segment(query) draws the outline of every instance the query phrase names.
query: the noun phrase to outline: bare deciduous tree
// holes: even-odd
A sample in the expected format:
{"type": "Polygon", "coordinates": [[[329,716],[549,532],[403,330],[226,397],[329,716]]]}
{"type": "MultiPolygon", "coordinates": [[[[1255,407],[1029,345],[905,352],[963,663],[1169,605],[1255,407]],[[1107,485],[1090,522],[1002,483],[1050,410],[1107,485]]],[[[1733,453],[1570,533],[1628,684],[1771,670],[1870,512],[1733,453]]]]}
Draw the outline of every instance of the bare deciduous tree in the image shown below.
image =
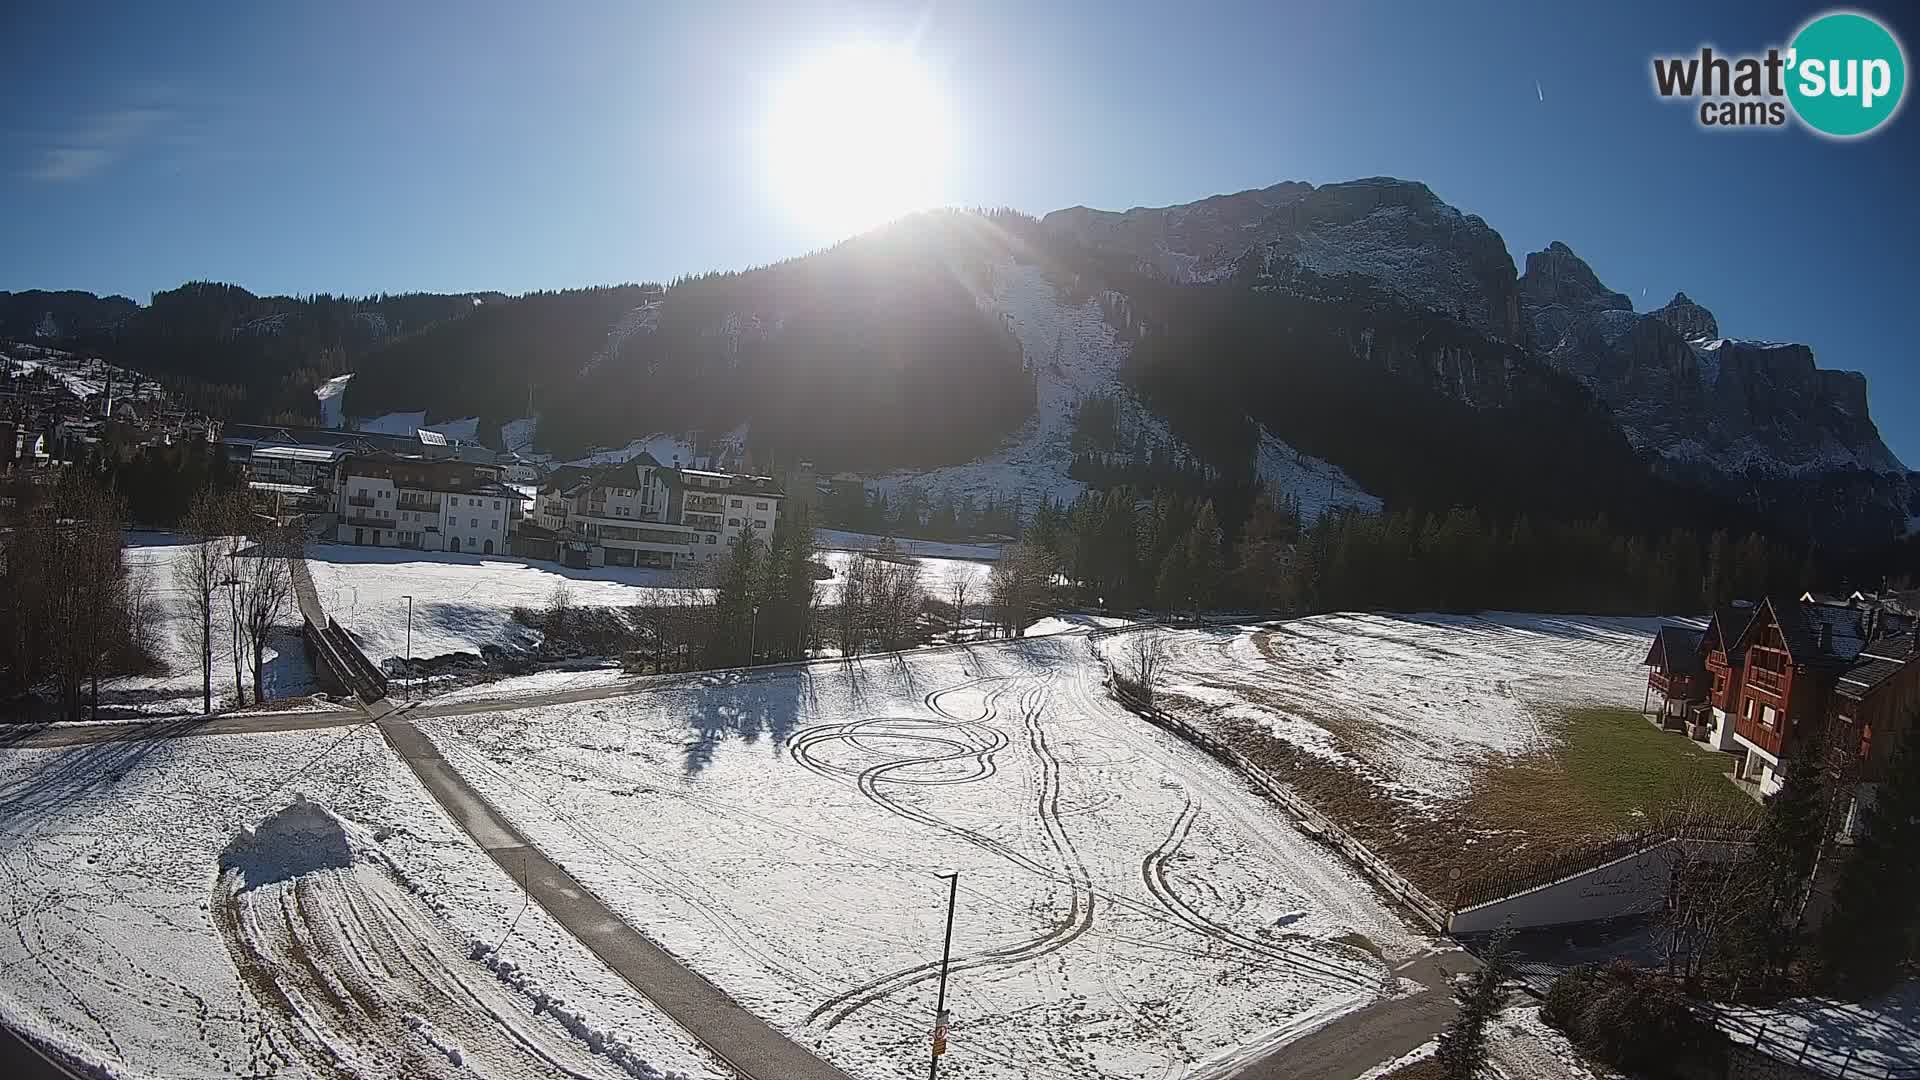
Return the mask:
{"type": "Polygon", "coordinates": [[[264,678],[265,653],[270,637],[294,606],[291,559],[304,557],[304,535],[295,527],[270,526],[259,530],[254,543],[245,554],[235,559],[234,591],[239,614],[240,642],[245,661],[251,670],[255,704],[266,701],[264,678]]]}
{"type": "Polygon", "coordinates": [[[173,561],[173,585],[191,629],[190,633],[203,677],[203,712],[213,712],[211,691],[214,648],[216,637],[213,614],[216,595],[229,584],[229,571],[221,539],[236,530],[234,502],[209,487],[196,494],[180,526],[189,541],[188,549],[173,561]]]}
{"type": "Polygon", "coordinates": [[[1153,704],[1156,689],[1165,665],[1167,653],[1165,640],[1158,630],[1152,628],[1129,633],[1121,650],[1121,663],[1117,673],[1127,691],[1145,705],[1153,704]]]}

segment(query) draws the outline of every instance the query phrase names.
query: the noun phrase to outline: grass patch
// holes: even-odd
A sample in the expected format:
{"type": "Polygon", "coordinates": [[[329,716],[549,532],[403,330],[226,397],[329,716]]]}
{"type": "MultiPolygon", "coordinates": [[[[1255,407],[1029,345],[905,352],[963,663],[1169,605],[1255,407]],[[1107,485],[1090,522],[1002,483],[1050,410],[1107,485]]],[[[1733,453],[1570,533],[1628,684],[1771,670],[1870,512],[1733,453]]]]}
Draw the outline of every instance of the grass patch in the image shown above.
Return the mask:
{"type": "Polygon", "coordinates": [[[1657,729],[1632,709],[1582,708],[1565,711],[1556,725],[1557,750],[1544,758],[1491,762],[1477,770],[1468,816],[1486,827],[1555,844],[1612,834],[1653,824],[1667,806],[1684,796],[1700,800],[1707,811],[1734,821],[1751,815],[1756,806],[1726,778],[1735,761],[1731,756],[1702,748],[1678,734],[1657,729]]]}

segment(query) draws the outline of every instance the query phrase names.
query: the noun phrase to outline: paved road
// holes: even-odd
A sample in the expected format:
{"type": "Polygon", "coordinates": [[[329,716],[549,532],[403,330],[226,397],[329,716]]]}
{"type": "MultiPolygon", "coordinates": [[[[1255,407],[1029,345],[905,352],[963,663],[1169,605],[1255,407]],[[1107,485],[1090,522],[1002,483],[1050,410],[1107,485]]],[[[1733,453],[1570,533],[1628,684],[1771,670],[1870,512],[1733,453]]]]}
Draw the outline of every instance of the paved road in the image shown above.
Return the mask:
{"type": "Polygon", "coordinates": [[[210,735],[291,732],[344,726],[367,721],[368,713],[355,709],[277,713],[231,714],[157,721],[80,724],[0,725],[0,748],[80,746],[119,741],[133,741],[210,735]]]}
{"type": "Polygon", "coordinates": [[[384,735],[444,809],[510,877],[522,880],[535,901],[639,992],[749,1080],[851,1080],[846,1075],[762,1021],[633,928],[525,838],[457,773],[422,732],[408,720],[391,716],[378,722],[384,735]]]}
{"type": "Polygon", "coordinates": [[[1449,986],[1452,975],[1477,967],[1477,961],[1465,951],[1453,949],[1420,958],[1396,973],[1421,983],[1427,989],[1415,995],[1377,1001],[1310,1033],[1221,1072],[1195,1080],[1329,1080],[1352,1080],[1370,1069],[1404,1055],[1438,1035],[1458,1012],[1449,986]]]}

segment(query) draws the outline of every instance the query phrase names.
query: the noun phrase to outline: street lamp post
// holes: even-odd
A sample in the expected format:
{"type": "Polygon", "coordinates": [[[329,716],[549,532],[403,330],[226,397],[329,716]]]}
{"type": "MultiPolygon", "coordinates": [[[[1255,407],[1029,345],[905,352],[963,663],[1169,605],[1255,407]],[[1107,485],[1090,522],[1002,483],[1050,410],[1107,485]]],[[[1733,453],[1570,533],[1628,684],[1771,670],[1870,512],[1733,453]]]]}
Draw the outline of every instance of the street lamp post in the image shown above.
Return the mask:
{"type": "Polygon", "coordinates": [[[407,600],[408,612],[406,641],[407,657],[407,696],[410,701],[413,682],[412,669],[411,626],[413,619],[413,598],[410,593],[403,597],[407,600]]]}
{"type": "Polygon", "coordinates": [[[751,611],[749,645],[749,654],[747,660],[747,666],[754,666],[756,649],[758,604],[752,606],[751,611]]]}
{"type": "Polygon", "coordinates": [[[937,1080],[939,1061],[945,1049],[947,1013],[945,1005],[955,911],[957,904],[957,889],[959,873],[936,875],[950,883],[949,902],[934,1031],[930,1065],[929,1080],[937,1080]]]}

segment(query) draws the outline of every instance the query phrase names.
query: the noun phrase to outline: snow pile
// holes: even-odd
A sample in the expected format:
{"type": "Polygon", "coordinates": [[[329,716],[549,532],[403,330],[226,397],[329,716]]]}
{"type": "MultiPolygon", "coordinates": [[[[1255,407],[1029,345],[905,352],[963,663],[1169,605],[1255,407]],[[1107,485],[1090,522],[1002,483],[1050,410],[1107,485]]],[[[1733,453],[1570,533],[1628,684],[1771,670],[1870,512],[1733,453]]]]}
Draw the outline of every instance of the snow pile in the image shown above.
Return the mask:
{"type": "Polygon", "coordinates": [[[471,943],[469,957],[492,971],[503,983],[532,1000],[536,1014],[549,1015],[597,1054],[604,1056],[636,1080],[687,1080],[686,1073],[658,1068],[644,1053],[644,1047],[627,1034],[596,1024],[591,1017],[571,1006],[563,995],[550,990],[538,979],[528,974],[515,962],[501,957],[490,944],[477,940],[471,943]]]}
{"type": "Polygon", "coordinates": [[[294,801],[268,815],[255,826],[243,826],[219,856],[220,869],[235,873],[239,891],[321,870],[347,868],[371,848],[371,842],[324,804],[308,800],[304,794],[296,794],[294,801]]]}
{"type": "Polygon", "coordinates": [[[319,403],[322,419],[322,426],[331,429],[340,429],[345,427],[343,414],[344,396],[348,383],[353,379],[353,373],[347,373],[327,380],[314,390],[314,395],[319,403]]]}

